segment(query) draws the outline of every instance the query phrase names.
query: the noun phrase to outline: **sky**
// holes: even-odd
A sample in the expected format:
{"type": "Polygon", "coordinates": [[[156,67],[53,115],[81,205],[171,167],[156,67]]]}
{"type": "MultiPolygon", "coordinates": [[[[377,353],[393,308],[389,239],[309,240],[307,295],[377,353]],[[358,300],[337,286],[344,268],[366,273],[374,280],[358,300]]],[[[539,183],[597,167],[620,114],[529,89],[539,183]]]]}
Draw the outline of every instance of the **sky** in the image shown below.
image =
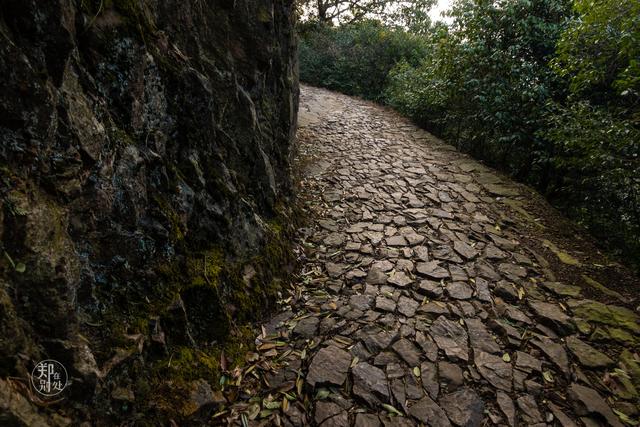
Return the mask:
{"type": "Polygon", "coordinates": [[[442,21],[447,22],[451,20],[448,18],[444,18],[440,16],[441,12],[449,8],[453,0],[438,0],[437,4],[430,10],[429,15],[432,21],[442,21]]]}

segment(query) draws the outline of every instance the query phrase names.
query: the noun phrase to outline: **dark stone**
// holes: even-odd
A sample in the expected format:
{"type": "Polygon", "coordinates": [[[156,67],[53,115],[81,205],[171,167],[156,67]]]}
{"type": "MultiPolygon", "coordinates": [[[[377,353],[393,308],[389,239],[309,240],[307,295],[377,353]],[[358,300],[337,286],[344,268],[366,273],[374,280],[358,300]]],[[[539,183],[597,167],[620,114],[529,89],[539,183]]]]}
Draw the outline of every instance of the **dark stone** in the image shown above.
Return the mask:
{"type": "MultiPolygon", "coordinates": [[[[297,113],[296,43],[294,6],[292,1],[244,0],[203,3],[186,1],[53,1],[10,1],[2,4],[0,126],[2,178],[0,184],[0,247],[17,263],[19,272],[3,264],[0,283],[12,285],[8,300],[0,295],[1,316],[0,351],[4,376],[25,377],[25,361],[38,361],[46,354],[64,363],[75,386],[57,410],[81,424],[86,417],[77,412],[78,392],[84,402],[101,402],[90,408],[92,424],[128,424],[133,416],[143,418],[153,401],[136,397],[125,412],[111,395],[114,388],[140,382],[154,390],[162,381],[139,365],[149,354],[129,358],[126,369],[110,369],[124,360],[122,347],[137,347],[129,336],[146,335],[148,321],[162,313],[160,355],[177,354],[226,342],[233,322],[240,326],[262,318],[275,306],[278,282],[285,278],[291,254],[285,238],[293,227],[282,220],[290,216],[289,199],[292,194],[289,160],[297,113]],[[96,387],[96,358],[109,375],[109,387],[96,387]],[[13,344],[4,345],[7,332],[13,344]]],[[[167,411],[177,411],[181,402],[168,400],[167,411]]]]}
{"type": "Polygon", "coordinates": [[[414,344],[410,341],[406,339],[401,339],[393,345],[393,348],[400,357],[405,360],[407,364],[412,367],[417,367],[420,363],[420,353],[414,344]]]}
{"type": "Polygon", "coordinates": [[[387,274],[380,269],[374,266],[369,271],[365,280],[366,284],[377,285],[381,285],[386,283],[388,278],[387,274]]]}
{"type": "Polygon", "coordinates": [[[408,317],[412,317],[415,315],[416,311],[419,306],[419,302],[412,298],[401,296],[397,304],[397,308],[398,312],[408,317]]]}
{"type": "Polygon", "coordinates": [[[463,371],[458,365],[448,362],[443,361],[438,363],[438,369],[440,382],[446,385],[446,389],[449,391],[454,391],[459,387],[463,385],[464,381],[463,371]]]}
{"type": "Polygon", "coordinates": [[[420,292],[430,297],[435,298],[440,298],[443,294],[443,289],[439,282],[428,280],[422,280],[419,284],[419,292],[420,292]]]}
{"type": "Polygon", "coordinates": [[[466,332],[460,324],[452,321],[443,316],[439,316],[432,324],[429,332],[440,349],[444,351],[447,356],[463,360],[468,362],[468,346],[467,341],[468,337],[466,332]]]}
{"type": "Polygon", "coordinates": [[[591,368],[601,368],[610,366],[614,364],[614,361],[605,354],[596,349],[574,336],[570,336],[566,338],[567,349],[569,349],[582,365],[591,368]]]}
{"type": "Polygon", "coordinates": [[[377,296],[376,299],[375,304],[377,309],[383,311],[391,312],[395,311],[396,307],[396,302],[389,298],[382,296],[377,296]]]}
{"type": "Polygon", "coordinates": [[[365,311],[372,307],[371,306],[373,302],[373,297],[369,295],[352,295],[349,300],[349,305],[354,308],[360,310],[365,311]]]}
{"type": "Polygon", "coordinates": [[[478,350],[475,354],[475,363],[480,373],[490,384],[499,389],[508,392],[512,391],[512,378],[513,380],[512,366],[508,363],[504,362],[502,358],[478,350]]]}
{"type": "Polygon", "coordinates": [[[512,400],[507,393],[499,390],[497,393],[497,402],[499,407],[505,416],[509,426],[514,427],[516,423],[516,415],[515,406],[512,400]]]}
{"type": "Polygon", "coordinates": [[[585,386],[576,383],[572,383],[569,388],[568,395],[577,414],[582,416],[589,415],[595,415],[600,417],[605,420],[610,426],[617,427],[623,427],[623,425],[618,418],[607,404],[605,400],[594,390],[585,386]]]}
{"type": "Polygon", "coordinates": [[[538,347],[541,351],[545,353],[550,360],[562,371],[564,375],[568,377],[570,373],[568,357],[563,345],[554,342],[550,339],[545,337],[540,337],[540,340],[533,340],[532,343],[538,347]]]}
{"type": "Polygon", "coordinates": [[[556,304],[533,300],[529,300],[529,305],[533,311],[540,319],[542,323],[554,329],[559,334],[563,336],[575,332],[575,325],[569,316],[561,310],[559,306],[556,304]]]}
{"type": "Polygon", "coordinates": [[[501,351],[500,347],[494,338],[489,332],[484,324],[480,319],[474,318],[466,318],[465,322],[469,336],[471,347],[475,350],[481,350],[490,353],[497,353],[501,351]]]}
{"type": "Polygon", "coordinates": [[[521,415],[524,422],[528,425],[533,425],[539,423],[543,423],[544,421],[543,417],[533,396],[529,395],[522,395],[517,400],[517,405],[520,410],[521,415]]]}
{"type": "Polygon", "coordinates": [[[550,402],[547,403],[547,404],[552,413],[562,427],[577,427],[577,424],[570,418],[556,405],[550,402]]]}
{"type": "Polygon", "coordinates": [[[380,421],[377,415],[371,414],[362,413],[358,413],[355,417],[354,427],[380,427],[381,425],[380,421]]]}
{"type": "Polygon", "coordinates": [[[424,389],[427,393],[432,399],[437,399],[439,392],[439,387],[438,372],[437,365],[432,362],[423,362],[420,367],[421,378],[422,384],[424,389]]]}
{"type": "Polygon", "coordinates": [[[421,262],[416,265],[416,269],[420,274],[430,278],[438,280],[450,277],[449,276],[449,272],[445,268],[441,267],[437,261],[431,261],[429,262],[421,262]]]}
{"type": "Polygon", "coordinates": [[[466,387],[442,397],[439,401],[440,407],[444,410],[451,422],[457,426],[466,427],[477,427],[481,425],[483,419],[484,403],[475,391],[470,388],[466,387]]]}
{"type": "Polygon", "coordinates": [[[456,252],[466,260],[471,260],[478,256],[478,253],[473,247],[466,243],[461,241],[455,241],[453,247],[456,252]]]}
{"type": "Polygon", "coordinates": [[[514,302],[518,302],[520,298],[519,297],[518,291],[515,286],[511,283],[505,281],[501,281],[496,284],[494,291],[494,294],[502,298],[507,301],[514,302]]]}
{"type": "Polygon", "coordinates": [[[542,361],[524,352],[518,351],[516,353],[516,367],[521,370],[528,372],[536,371],[541,373],[542,369],[542,361]]]}
{"type": "Polygon", "coordinates": [[[383,350],[387,349],[391,343],[395,340],[397,336],[397,332],[383,331],[376,333],[370,330],[364,330],[365,335],[363,341],[367,348],[371,353],[376,354],[383,350]]]}
{"type": "Polygon", "coordinates": [[[306,338],[312,338],[317,333],[319,322],[319,317],[311,316],[306,318],[302,319],[298,322],[293,330],[294,334],[302,336],[306,338]]]}
{"type": "Polygon", "coordinates": [[[389,391],[385,374],[382,370],[365,362],[361,362],[352,368],[353,382],[353,393],[368,403],[371,407],[375,407],[379,402],[388,403],[389,399],[389,391]]]}
{"type": "Polygon", "coordinates": [[[324,427],[343,427],[348,425],[348,416],[345,410],[335,403],[320,401],[316,403],[314,417],[317,425],[321,425],[324,427]]]}
{"type": "Polygon", "coordinates": [[[409,414],[426,425],[437,427],[449,427],[451,425],[445,413],[432,399],[426,396],[408,408],[409,414]]]}
{"type": "Polygon", "coordinates": [[[320,349],[313,358],[306,377],[306,380],[312,388],[319,384],[329,384],[339,386],[343,384],[346,379],[347,373],[352,360],[350,354],[339,348],[331,346],[320,349]]]}
{"type": "Polygon", "coordinates": [[[464,282],[456,281],[446,285],[446,290],[448,295],[452,298],[460,300],[466,300],[471,298],[473,294],[473,290],[469,285],[464,282]]]}

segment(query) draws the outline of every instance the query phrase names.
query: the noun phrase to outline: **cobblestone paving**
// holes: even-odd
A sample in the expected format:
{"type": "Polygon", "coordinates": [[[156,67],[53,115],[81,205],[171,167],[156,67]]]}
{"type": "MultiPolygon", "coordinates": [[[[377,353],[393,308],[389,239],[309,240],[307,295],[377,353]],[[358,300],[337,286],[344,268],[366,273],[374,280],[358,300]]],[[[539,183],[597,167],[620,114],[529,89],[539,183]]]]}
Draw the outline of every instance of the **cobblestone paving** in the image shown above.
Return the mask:
{"type": "MultiPolygon", "coordinates": [[[[405,426],[555,425],[568,426],[634,425],[638,417],[638,385],[640,368],[637,343],[640,326],[635,310],[584,298],[581,287],[557,281],[547,262],[526,244],[520,225],[504,200],[526,197],[525,190],[382,108],[351,98],[306,86],[302,95],[299,136],[301,157],[306,159],[301,186],[313,222],[299,232],[304,261],[298,288],[282,300],[282,309],[256,339],[258,351],[242,375],[254,380],[254,389],[247,385],[245,402],[234,406],[227,419],[238,425],[405,426]]],[[[549,242],[565,263],[581,261],[549,242]]]]}

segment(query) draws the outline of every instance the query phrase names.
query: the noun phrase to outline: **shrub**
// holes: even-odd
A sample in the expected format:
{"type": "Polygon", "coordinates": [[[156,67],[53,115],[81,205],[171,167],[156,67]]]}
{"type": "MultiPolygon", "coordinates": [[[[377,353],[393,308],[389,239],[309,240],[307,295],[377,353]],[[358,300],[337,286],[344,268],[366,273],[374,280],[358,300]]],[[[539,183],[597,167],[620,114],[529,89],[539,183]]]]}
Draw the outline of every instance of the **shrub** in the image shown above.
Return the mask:
{"type": "Polygon", "coordinates": [[[299,53],[300,63],[300,79],[310,84],[327,88],[373,100],[381,101],[388,73],[399,61],[404,60],[415,65],[427,52],[426,42],[419,37],[398,29],[389,28],[376,21],[364,21],[353,24],[334,27],[310,23],[300,29],[301,36],[299,53]]]}

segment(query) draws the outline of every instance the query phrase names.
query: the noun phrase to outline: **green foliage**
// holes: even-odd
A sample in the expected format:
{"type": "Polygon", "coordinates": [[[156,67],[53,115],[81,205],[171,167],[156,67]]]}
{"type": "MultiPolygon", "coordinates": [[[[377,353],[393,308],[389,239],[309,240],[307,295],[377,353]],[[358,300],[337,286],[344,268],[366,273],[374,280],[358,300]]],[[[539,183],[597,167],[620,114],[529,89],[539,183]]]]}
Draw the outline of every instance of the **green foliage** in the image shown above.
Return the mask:
{"type": "Polygon", "coordinates": [[[640,89],[640,2],[629,0],[575,0],[575,9],[578,14],[558,42],[557,56],[553,62],[554,69],[561,75],[569,78],[572,92],[598,102],[619,102],[619,94],[637,102],[640,89]]]}
{"type": "Polygon", "coordinates": [[[587,101],[579,101],[565,107],[555,106],[547,114],[547,127],[541,132],[554,148],[553,164],[556,178],[554,192],[562,197],[555,198],[562,208],[589,228],[596,235],[604,238],[614,247],[627,249],[630,259],[640,259],[640,158],[640,132],[630,121],[618,118],[605,108],[592,106],[587,101]]]}
{"type": "Polygon", "coordinates": [[[403,31],[389,28],[375,21],[364,21],[355,24],[336,27],[310,24],[302,28],[300,46],[300,79],[308,83],[340,91],[347,94],[361,96],[368,99],[381,100],[383,89],[389,72],[401,59],[416,64],[418,60],[426,55],[426,45],[421,38],[403,31]]]}
{"type": "Polygon", "coordinates": [[[568,6],[564,0],[512,0],[493,2],[481,2],[462,0],[455,4],[452,13],[455,20],[450,31],[440,29],[433,36],[431,55],[414,68],[402,64],[392,71],[385,97],[389,103],[422,124],[442,135],[457,146],[506,169],[521,179],[536,180],[544,173],[545,165],[537,155],[543,148],[544,143],[536,136],[536,131],[542,124],[545,105],[557,85],[557,78],[548,67],[547,63],[554,51],[554,44],[561,30],[568,6]]]}

